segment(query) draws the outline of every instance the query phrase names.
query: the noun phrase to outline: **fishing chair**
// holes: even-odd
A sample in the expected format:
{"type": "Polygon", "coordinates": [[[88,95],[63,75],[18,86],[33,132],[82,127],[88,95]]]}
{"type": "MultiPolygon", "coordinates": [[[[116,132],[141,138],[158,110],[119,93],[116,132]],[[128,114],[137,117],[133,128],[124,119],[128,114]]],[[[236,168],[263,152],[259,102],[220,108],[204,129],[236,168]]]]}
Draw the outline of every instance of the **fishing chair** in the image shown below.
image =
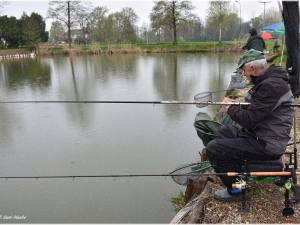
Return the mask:
{"type": "Polygon", "coordinates": [[[285,186],[285,199],[284,203],[285,207],[282,212],[284,216],[288,216],[293,215],[294,211],[290,206],[291,203],[298,202],[300,199],[300,188],[297,184],[297,179],[295,171],[297,168],[297,150],[295,147],[293,152],[287,152],[281,157],[277,159],[273,160],[265,160],[253,161],[243,160],[242,171],[240,173],[244,175],[239,176],[238,182],[233,184],[233,188],[236,188],[242,190],[242,204],[239,208],[239,212],[249,212],[249,208],[246,204],[246,188],[249,188],[248,182],[254,181],[259,182],[273,182],[279,186],[285,186]],[[255,177],[250,175],[251,172],[283,172],[281,171],[291,172],[292,176],[283,176],[255,177]],[[294,192],[294,196],[291,200],[289,197],[289,190],[292,188],[294,192]],[[286,156],[289,156],[289,162],[286,162],[286,156]],[[291,165],[294,168],[290,168],[291,165]]]}

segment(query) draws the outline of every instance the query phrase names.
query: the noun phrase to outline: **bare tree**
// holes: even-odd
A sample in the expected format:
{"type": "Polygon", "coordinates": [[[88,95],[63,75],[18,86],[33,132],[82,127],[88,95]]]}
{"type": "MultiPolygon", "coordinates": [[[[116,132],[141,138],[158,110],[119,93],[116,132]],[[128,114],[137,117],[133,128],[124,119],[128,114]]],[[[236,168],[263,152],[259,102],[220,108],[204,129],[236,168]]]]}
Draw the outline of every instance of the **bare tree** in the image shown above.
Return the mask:
{"type": "Polygon", "coordinates": [[[195,8],[190,1],[179,1],[176,0],[172,1],[161,1],[155,2],[155,6],[152,8],[152,12],[150,14],[151,26],[155,29],[159,30],[162,26],[166,25],[172,28],[173,32],[173,45],[177,45],[177,28],[180,21],[192,21],[196,16],[192,12],[195,8]]]}
{"type": "Polygon", "coordinates": [[[0,15],[4,10],[4,6],[9,5],[7,4],[11,4],[7,1],[0,1],[0,15]]]}
{"type": "Polygon", "coordinates": [[[88,31],[89,23],[89,18],[91,13],[90,8],[84,7],[77,11],[76,14],[75,19],[81,30],[81,35],[79,35],[78,39],[80,39],[79,42],[84,42],[82,43],[86,44],[86,35],[88,31]]]}
{"type": "Polygon", "coordinates": [[[122,8],[121,12],[124,18],[125,19],[129,21],[132,25],[134,25],[139,21],[139,17],[138,16],[134,11],[133,9],[129,7],[124,7],[126,8],[122,8]]]}
{"type": "Polygon", "coordinates": [[[149,27],[148,23],[145,22],[144,21],[142,25],[139,29],[139,36],[143,38],[148,45],[150,37],[150,35],[148,35],[152,32],[151,31],[149,27]]]}
{"type": "Polygon", "coordinates": [[[71,28],[76,26],[77,20],[76,22],[77,15],[83,13],[87,8],[91,7],[91,3],[86,1],[49,1],[49,6],[47,18],[53,18],[57,20],[62,22],[67,28],[68,34],[68,40],[69,48],[71,48],[72,39],[71,38],[71,28]]]}
{"type": "Polygon", "coordinates": [[[279,11],[280,14],[283,21],[282,15],[283,11],[282,4],[279,0],[277,0],[279,11]]]}
{"type": "Polygon", "coordinates": [[[265,18],[265,25],[270,24],[277,22],[283,21],[282,20],[282,15],[279,10],[275,7],[272,7],[267,10],[266,9],[265,18]]]}

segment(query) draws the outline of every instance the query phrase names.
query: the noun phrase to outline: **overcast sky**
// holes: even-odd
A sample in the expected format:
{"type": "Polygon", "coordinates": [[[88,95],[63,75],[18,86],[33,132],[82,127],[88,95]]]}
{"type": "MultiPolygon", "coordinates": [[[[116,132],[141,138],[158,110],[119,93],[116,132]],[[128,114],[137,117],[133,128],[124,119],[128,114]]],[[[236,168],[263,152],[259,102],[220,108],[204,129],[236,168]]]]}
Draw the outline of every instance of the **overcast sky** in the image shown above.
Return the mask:
{"type": "MultiPolygon", "coordinates": [[[[129,0],[118,1],[112,0],[108,1],[100,0],[91,0],[93,6],[106,6],[110,13],[121,11],[125,7],[131,7],[136,13],[140,17],[139,24],[140,25],[144,22],[149,22],[149,15],[151,11],[155,1],[149,0],[139,0],[135,1],[129,0]]],[[[3,11],[1,15],[14,16],[19,19],[24,11],[29,15],[33,12],[37,13],[41,15],[45,18],[47,13],[48,5],[49,1],[42,0],[38,1],[8,1],[11,3],[5,7],[5,11],[3,11]]],[[[278,5],[277,0],[264,0],[261,2],[269,2],[267,3],[260,3],[260,1],[248,0],[239,0],[239,4],[235,0],[231,0],[232,4],[235,4],[239,12],[241,5],[241,14],[244,21],[248,21],[253,15],[258,16],[262,13],[264,13],[264,6],[266,10],[272,7],[276,7],[278,10],[278,5]]],[[[205,18],[205,13],[208,8],[208,1],[202,0],[191,1],[196,8],[194,12],[203,19],[205,18]]],[[[47,25],[46,30],[49,30],[53,20],[49,19],[45,21],[47,25]]]]}

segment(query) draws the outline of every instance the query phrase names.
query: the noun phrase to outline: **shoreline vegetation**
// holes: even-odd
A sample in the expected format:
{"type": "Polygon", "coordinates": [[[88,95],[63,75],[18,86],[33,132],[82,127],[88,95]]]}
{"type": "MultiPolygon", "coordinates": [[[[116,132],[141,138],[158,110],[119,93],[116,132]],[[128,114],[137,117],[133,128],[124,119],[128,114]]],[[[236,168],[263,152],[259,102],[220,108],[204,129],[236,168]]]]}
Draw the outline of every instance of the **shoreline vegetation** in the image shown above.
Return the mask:
{"type": "MultiPolygon", "coordinates": [[[[37,56],[75,56],[87,54],[92,55],[97,55],[106,54],[110,55],[117,54],[130,54],[159,53],[197,53],[220,52],[246,52],[240,48],[247,42],[245,41],[225,41],[221,42],[181,42],[174,46],[171,42],[165,43],[134,44],[126,43],[92,44],[88,45],[74,45],[70,49],[67,44],[40,44],[36,49],[33,47],[28,47],[13,49],[4,49],[0,50],[0,59],[20,58],[18,56],[22,54],[29,54],[33,53],[37,56]]],[[[269,54],[266,55],[267,61],[276,63],[280,61],[279,54],[272,53],[273,44],[273,40],[265,40],[268,47],[269,54]]],[[[282,60],[285,61],[286,55],[285,53],[282,60]]]]}
{"type": "MultiPolygon", "coordinates": [[[[220,43],[218,42],[181,42],[176,45],[172,45],[172,43],[157,43],[141,44],[119,43],[100,44],[80,45],[74,45],[69,49],[67,44],[40,44],[35,51],[37,56],[65,55],[98,54],[116,54],[139,53],[165,53],[200,52],[234,52],[245,51],[239,48],[244,45],[247,41],[224,41],[220,43]]],[[[35,49],[31,47],[32,48],[28,48],[10,49],[0,50],[0,55],[30,53],[35,49]]],[[[270,50],[273,46],[273,41],[266,41],[270,50]]]]}

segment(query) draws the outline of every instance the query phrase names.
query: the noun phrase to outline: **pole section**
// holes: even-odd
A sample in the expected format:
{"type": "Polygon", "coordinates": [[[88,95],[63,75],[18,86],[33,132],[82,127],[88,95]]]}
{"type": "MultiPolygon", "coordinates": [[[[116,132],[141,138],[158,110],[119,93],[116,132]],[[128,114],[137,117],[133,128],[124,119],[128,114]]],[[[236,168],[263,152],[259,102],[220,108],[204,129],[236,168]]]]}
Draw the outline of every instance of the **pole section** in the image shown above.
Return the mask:
{"type": "Polygon", "coordinates": [[[234,1],[237,2],[240,6],[240,20],[239,33],[239,39],[240,41],[241,27],[241,5],[239,1],[234,1]]]}
{"type": "Polygon", "coordinates": [[[264,5],[264,27],[265,25],[265,3],[272,3],[269,1],[270,2],[263,1],[259,1],[259,3],[263,3],[264,5]]]}

